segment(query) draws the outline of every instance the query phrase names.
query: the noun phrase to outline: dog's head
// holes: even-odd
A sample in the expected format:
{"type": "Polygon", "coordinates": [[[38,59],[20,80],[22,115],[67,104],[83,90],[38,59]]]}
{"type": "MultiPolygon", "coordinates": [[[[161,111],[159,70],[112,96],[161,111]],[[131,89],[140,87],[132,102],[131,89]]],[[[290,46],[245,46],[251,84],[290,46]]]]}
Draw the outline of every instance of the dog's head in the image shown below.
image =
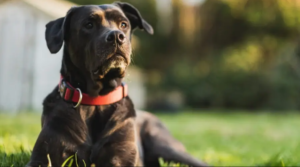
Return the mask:
{"type": "Polygon", "coordinates": [[[87,93],[93,96],[100,94],[103,87],[110,87],[112,90],[116,85],[116,80],[124,77],[125,70],[130,63],[132,50],[131,45],[131,35],[134,29],[138,28],[144,30],[150,34],[153,34],[153,29],[142,17],[138,10],[128,3],[115,2],[115,3],[108,5],[93,5],[74,7],[69,10],[65,17],[49,22],[46,26],[46,40],[48,48],[51,53],[57,53],[62,47],[64,42],[64,57],[62,70],[72,73],[72,71],[76,73],[75,75],[81,75],[84,79],[87,93]]]}

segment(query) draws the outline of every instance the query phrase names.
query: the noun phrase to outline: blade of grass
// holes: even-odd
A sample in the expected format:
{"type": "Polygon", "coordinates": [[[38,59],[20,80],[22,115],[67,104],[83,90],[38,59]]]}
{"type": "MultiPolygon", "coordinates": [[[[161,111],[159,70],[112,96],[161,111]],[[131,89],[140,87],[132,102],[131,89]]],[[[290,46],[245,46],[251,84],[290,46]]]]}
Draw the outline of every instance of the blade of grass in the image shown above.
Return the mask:
{"type": "Polygon", "coordinates": [[[71,167],[73,164],[74,159],[71,159],[70,163],[69,163],[68,167],[71,167]]]}
{"type": "Polygon", "coordinates": [[[84,164],[84,167],[86,167],[86,164],[84,160],[82,160],[84,164]]]}
{"type": "Polygon", "coordinates": [[[70,156],[70,157],[66,159],[62,165],[62,167],[64,167],[69,160],[75,156],[74,155],[70,156]]]}
{"type": "Polygon", "coordinates": [[[48,167],[51,167],[52,165],[51,161],[50,156],[51,155],[47,154],[48,163],[48,167]]]}
{"type": "Polygon", "coordinates": [[[77,151],[75,154],[75,162],[77,167],[79,167],[78,164],[77,160],[78,162],[77,157],[77,151]]]}

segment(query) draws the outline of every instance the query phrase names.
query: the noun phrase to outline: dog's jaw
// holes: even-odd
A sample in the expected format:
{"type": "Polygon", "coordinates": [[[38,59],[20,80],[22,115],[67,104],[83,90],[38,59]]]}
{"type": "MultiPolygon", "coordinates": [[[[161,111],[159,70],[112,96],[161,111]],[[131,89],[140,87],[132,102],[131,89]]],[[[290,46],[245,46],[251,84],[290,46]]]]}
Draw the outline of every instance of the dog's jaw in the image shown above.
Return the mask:
{"type": "Polygon", "coordinates": [[[100,67],[100,71],[99,69],[97,74],[93,73],[99,77],[99,79],[104,79],[105,77],[110,78],[116,77],[123,78],[125,74],[126,69],[128,65],[128,64],[122,56],[115,56],[112,60],[108,60],[108,62],[102,66],[100,67]]]}
{"type": "Polygon", "coordinates": [[[122,56],[115,56],[107,60],[101,67],[100,65],[98,74],[93,73],[95,72],[90,72],[89,78],[86,78],[87,84],[87,92],[90,96],[94,96],[103,95],[108,93],[113,90],[118,86],[120,86],[122,82],[122,78],[124,78],[126,70],[129,64],[127,62],[122,56]]]}

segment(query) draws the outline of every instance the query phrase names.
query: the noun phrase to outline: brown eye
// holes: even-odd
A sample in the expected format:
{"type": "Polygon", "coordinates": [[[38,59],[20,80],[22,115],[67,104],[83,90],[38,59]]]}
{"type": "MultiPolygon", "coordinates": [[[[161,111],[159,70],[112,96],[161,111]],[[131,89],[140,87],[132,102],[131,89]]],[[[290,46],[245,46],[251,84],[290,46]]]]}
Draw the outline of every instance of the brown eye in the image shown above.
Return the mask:
{"type": "Polygon", "coordinates": [[[127,27],[127,23],[123,22],[121,24],[121,28],[124,29],[128,28],[127,27]]]}
{"type": "Polygon", "coordinates": [[[89,29],[93,28],[93,23],[92,22],[88,22],[85,26],[88,30],[89,29]]]}

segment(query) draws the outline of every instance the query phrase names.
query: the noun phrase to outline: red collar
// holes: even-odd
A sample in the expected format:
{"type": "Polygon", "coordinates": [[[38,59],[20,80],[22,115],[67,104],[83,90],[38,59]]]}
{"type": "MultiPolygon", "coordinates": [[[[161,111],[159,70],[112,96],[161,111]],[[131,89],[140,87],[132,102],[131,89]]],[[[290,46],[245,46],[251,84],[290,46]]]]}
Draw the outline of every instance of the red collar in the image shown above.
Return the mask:
{"type": "Polygon", "coordinates": [[[59,84],[59,90],[61,97],[65,100],[71,102],[78,103],[73,107],[77,108],[80,104],[89,105],[108,105],[119,101],[128,95],[128,89],[127,85],[122,83],[122,85],[118,87],[114,90],[106,95],[94,97],[89,96],[88,94],[82,93],[80,89],[72,87],[70,83],[66,82],[62,76],[61,76],[59,84]]]}

